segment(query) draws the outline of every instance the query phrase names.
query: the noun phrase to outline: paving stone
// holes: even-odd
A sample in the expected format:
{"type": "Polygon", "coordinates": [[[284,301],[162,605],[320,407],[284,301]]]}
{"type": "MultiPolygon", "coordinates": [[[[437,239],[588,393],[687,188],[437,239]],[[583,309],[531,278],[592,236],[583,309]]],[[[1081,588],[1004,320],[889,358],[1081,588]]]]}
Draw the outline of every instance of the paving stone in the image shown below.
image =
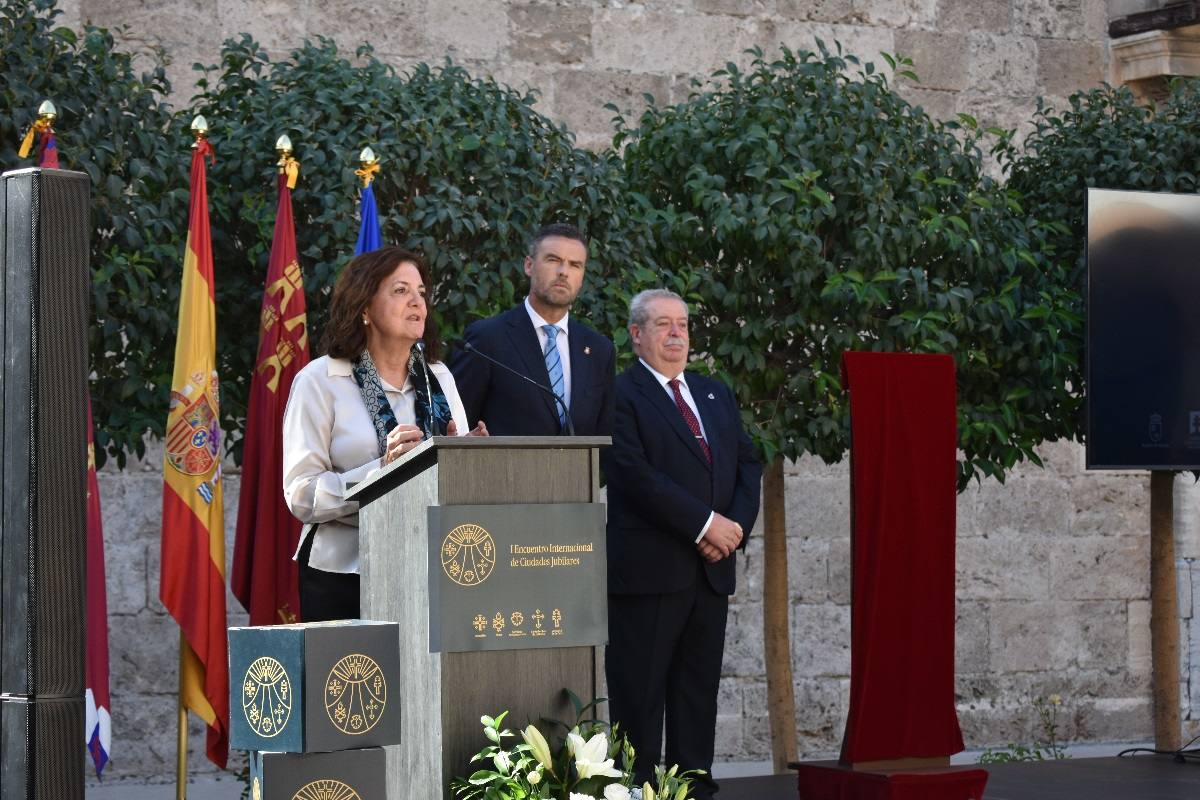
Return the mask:
{"type": "Polygon", "coordinates": [[[517,61],[533,63],[581,63],[591,59],[592,10],[588,8],[564,8],[531,3],[510,6],[507,11],[509,23],[510,41],[508,56],[517,61]]]}
{"type": "Polygon", "coordinates": [[[996,33],[1006,33],[1011,29],[1012,19],[1012,0],[939,0],[937,10],[936,27],[941,30],[964,32],[978,31],[996,33]]]}
{"type": "MultiPolygon", "coordinates": [[[[915,84],[922,88],[958,91],[967,87],[967,66],[968,60],[967,39],[965,35],[913,30],[901,30],[894,35],[897,54],[911,58],[913,62],[912,69],[921,80],[915,84]]],[[[901,78],[904,83],[914,83],[907,78],[901,78]]]]}
{"type": "Polygon", "coordinates": [[[998,535],[990,537],[960,537],[956,544],[956,594],[960,599],[1035,600],[1045,598],[1050,590],[1050,541],[1031,541],[1022,537],[998,535]]]}
{"type": "Polygon", "coordinates": [[[969,34],[970,52],[969,81],[973,91],[992,97],[1033,96],[1036,92],[1037,41],[1031,36],[986,34],[977,32],[969,34]]]}
{"type": "Polygon", "coordinates": [[[593,20],[593,49],[596,66],[602,69],[626,69],[635,64],[644,72],[666,74],[681,72],[699,75],[706,75],[719,68],[732,57],[753,43],[748,37],[748,20],[689,13],[680,10],[673,13],[649,9],[638,4],[623,7],[598,9],[593,20]]]}
{"type": "Polygon", "coordinates": [[[801,604],[792,607],[792,657],[795,674],[809,677],[830,676],[845,676],[849,674],[850,658],[850,611],[848,606],[818,605],[801,604]]]}
{"type": "Polygon", "coordinates": [[[613,103],[624,112],[627,120],[636,120],[647,105],[644,95],[653,95],[658,103],[665,103],[669,93],[669,81],[665,76],[613,71],[558,70],[552,74],[555,113],[564,119],[572,129],[582,134],[592,134],[607,140],[611,139],[613,128],[611,121],[613,114],[602,107],[606,104],[613,103]]]}
{"type": "Polygon", "coordinates": [[[693,0],[693,6],[697,11],[708,14],[728,15],[736,17],[757,15],[769,13],[774,10],[775,0],[693,0]]]}
{"type": "Polygon", "coordinates": [[[777,12],[780,17],[826,22],[845,22],[852,18],[854,7],[853,0],[777,0],[777,12]]]}
{"type": "Polygon", "coordinates": [[[929,27],[933,25],[936,15],[937,0],[854,0],[854,14],[857,22],[870,26],[897,28],[914,28],[929,27]]]}
{"type": "MultiPolygon", "coordinates": [[[[888,69],[880,54],[884,52],[895,52],[894,31],[888,27],[816,22],[794,22],[772,18],[759,18],[746,21],[751,27],[747,35],[769,56],[777,52],[780,46],[786,46],[794,52],[803,51],[819,52],[818,40],[824,43],[830,53],[837,53],[839,43],[843,54],[857,56],[864,62],[874,62],[879,69],[888,69]]],[[[854,74],[858,68],[850,65],[849,73],[854,74]]]]}
{"type": "Polygon", "coordinates": [[[900,94],[914,106],[921,107],[933,120],[948,121],[955,119],[957,92],[925,89],[906,81],[899,88],[900,94]]]}
{"type": "Polygon", "coordinates": [[[1086,41],[1068,41],[1044,39],[1038,42],[1038,81],[1042,91],[1048,94],[1066,95],[1095,86],[1106,78],[1107,66],[1107,48],[1101,43],[1086,41]]]}
{"type": "Polygon", "coordinates": [[[1065,599],[1098,599],[1107,598],[1140,599],[1149,597],[1149,537],[1122,536],[1063,537],[1049,544],[1050,590],[1053,596],[1065,599]]]}
{"type": "Polygon", "coordinates": [[[437,0],[430,3],[425,11],[427,30],[431,48],[440,55],[459,60],[466,58],[485,60],[494,59],[508,47],[509,20],[505,0],[437,0]]]}

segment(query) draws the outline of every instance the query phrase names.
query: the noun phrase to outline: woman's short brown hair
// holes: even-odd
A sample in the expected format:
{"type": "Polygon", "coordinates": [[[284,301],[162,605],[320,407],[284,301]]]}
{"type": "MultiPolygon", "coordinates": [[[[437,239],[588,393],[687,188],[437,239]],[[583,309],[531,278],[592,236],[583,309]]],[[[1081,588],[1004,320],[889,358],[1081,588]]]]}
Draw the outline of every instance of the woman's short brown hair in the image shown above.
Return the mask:
{"type": "Polygon", "coordinates": [[[433,288],[428,268],[419,254],[396,246],[390,246],[357,256],[347,263],[337,281],[333,291],[328,322],[324,331],[321,350],[333,358],[356,359],[366,348],[366,331],[361,318],[382,283],[401,264],[407,262],[414,264],[425,286],[427,313],[423,337],[428,361],[439,361],[441,356],[441,342],[431,303],[433,288]]]}

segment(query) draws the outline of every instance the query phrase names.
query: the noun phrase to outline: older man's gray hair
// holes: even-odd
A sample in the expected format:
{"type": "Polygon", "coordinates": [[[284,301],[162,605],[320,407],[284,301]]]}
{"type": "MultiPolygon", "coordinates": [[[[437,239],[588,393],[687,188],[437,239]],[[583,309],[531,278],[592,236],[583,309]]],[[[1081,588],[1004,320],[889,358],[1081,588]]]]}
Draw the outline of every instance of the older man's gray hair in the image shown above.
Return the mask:
{"type": "Polygon", "coordinates": [[[660,288],[641,291],[633,297],[630,303],[629,315],[630,325],[635,325],[640,328],[646,325],[649,313],[648,306],[653,300],[666,299],[675,300],[683,303],[686,309],[686,302],[676,293],[667,289],[660,288]]]}

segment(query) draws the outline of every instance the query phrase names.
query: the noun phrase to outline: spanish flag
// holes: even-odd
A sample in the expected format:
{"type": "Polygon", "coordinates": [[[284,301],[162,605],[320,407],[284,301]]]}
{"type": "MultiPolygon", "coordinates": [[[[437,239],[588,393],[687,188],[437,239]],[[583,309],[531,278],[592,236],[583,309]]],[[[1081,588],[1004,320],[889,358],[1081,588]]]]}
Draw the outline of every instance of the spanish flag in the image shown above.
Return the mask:
{"type": "Polygon", "coordinates": [[[228,751],[229,706],[224,569],[224,533],[218,379],[215,358],[214,276],[206,188],[205,157],[212,157],[211,145],[201,136],[194,147],[191,165],[191,190],[188,234],[184,260],[175,360],[166,433],[160,599],[181,627],[180,704],[203,719],[208,726],[207,753],[210,760],[224,769],[228,751]]]}
{"type": "Polygon", "coordinates": [[[258,626],[299,621],[298,566],[292,557],[299,540],[302,525],[287,509],[282,488],[282,419],[294,377],[309,361],[305,294],[296,245],[289,174],[282,171],[278,178],[277,214],[261,309],[258,357],[251,388],[244,445],[243,464],[231,586],[235,596],[248,611],[251,625],[258,626]]]}

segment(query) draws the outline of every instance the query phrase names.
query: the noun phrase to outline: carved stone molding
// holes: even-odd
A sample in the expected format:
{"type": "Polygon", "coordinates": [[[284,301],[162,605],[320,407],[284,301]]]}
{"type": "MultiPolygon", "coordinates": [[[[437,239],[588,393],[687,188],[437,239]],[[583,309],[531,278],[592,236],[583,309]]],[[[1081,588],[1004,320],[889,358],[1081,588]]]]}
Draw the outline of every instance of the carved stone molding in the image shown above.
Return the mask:
{"type": "Polygon", "coordinates": [[[1181,76],[1200,76],[1200,25],[1192,25],[1166,30],[1153,30],[1111,40],[1112,82],[1116,85],[1127,85],[1140,97],[1150,99],[1163,95],[1169,78],[1181,76]]]}

